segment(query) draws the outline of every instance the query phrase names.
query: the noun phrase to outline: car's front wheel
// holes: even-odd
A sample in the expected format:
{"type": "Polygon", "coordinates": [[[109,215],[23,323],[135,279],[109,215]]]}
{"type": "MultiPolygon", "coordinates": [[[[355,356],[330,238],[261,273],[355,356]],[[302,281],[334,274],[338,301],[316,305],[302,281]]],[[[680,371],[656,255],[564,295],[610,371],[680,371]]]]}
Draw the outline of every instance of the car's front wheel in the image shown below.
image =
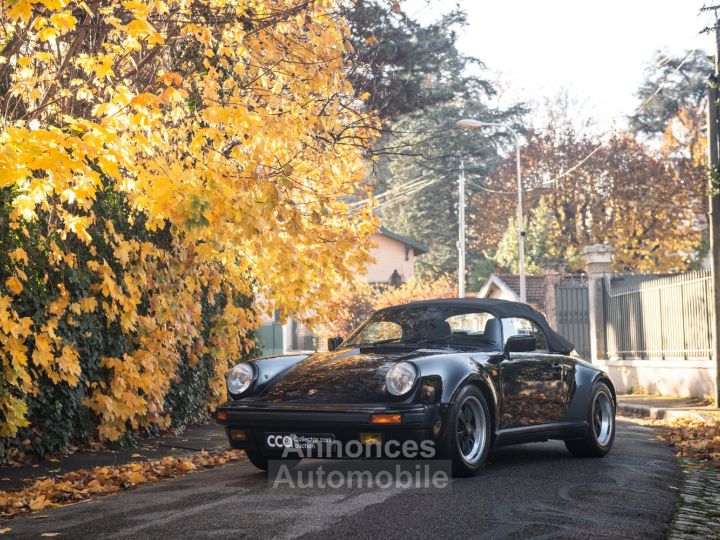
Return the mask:
{"type": "Polygon", "coordinates": [[[601,457],[608,453],[613,445],[615,433],[615,404],[610,390],[605,383],[599,382],[593,387],[591,396],[588,421],[589,428],[584,438],[565,441],[566,446],[573,455],[581,457],[601,457]]]}
{"type": "Polygon", "coordinates": [[[269,459],[267,454],[259,452],[251,451],[245,451],[249,461],[257,468],[263,471],[267,471],[269,466],[268,463],[269,459]]]}
{"type": "Polygon", "coordinates": [[[288,467],[293,468],[301,461],[299,459],[291,458],[284,458],[280,456],[271,456],[263,452],[247,450],[245,452],[251,464],[263,471],[268,471],[269,467],[269,462],[271,459],[278,460],[282,460],[288,467]]]}
{"type": "Polygon", "coordinates": [[[459,393],[449,412],[448,421],[443,439],[441,443],[441,457],[452,460],[452,470],[453,476],[465,477],[475,474],[483,465],[486,459],[490,448],[491,434],[491,422],[487,403],[481,391],[477,387],[469,385],[463,388],[459,393]]]}

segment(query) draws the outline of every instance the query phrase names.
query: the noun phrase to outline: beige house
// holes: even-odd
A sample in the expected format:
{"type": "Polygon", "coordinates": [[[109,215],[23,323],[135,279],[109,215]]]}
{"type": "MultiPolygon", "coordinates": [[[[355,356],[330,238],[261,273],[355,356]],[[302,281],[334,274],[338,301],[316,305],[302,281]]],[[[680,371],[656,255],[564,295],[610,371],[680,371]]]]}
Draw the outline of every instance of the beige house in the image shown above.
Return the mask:
{"type": "MultiPolygon", "coordinates": [[[[370,253],[374,260],[367,268],[366,278],[369,283],[393,285],[398,286],[414,276],[414,270],[415,258],[427,252],[427,248],[418,242],[390,231],[383,227],[370,238],[376,247],[372,248],[370,253]]],[[[304,324],[290,318],[285,324],[281,324],[276,312],[273,319],[268,318],[259,330],[258,335],[264,355],[288,354],[315,350],[320,345],[317,338],[304,324]]]]}
{"type": "Polygon", "coordinates": [[[418,242],[382,228],[377,233],[372,235],[371,239],[376,246],[371,249],[371,255],[376,261],[368,266],[366,279],[370,283],[378,283],[397,284],[404,283],[414,275],[415,258],[427,252],[427,248],[418,242]]]}

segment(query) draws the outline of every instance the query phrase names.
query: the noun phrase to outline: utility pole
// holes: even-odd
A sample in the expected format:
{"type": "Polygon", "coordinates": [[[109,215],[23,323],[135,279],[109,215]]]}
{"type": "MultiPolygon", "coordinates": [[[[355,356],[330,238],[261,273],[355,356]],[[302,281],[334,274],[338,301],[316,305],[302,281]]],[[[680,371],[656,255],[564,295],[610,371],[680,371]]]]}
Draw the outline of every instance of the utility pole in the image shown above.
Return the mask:
{"type": "Polygon", "coordinates": [[[714,323],[713,354],[716,367],[715,394],[715,406],[720,408],[720,195],[718,182],[719,160],[718,121],[718,88],[717,84],[720,77],[720,25],[716,24],[715,29],[716,48],[715,67],[715,73],[708,79],[708,159],[710,168],[709,181],[709,208],[710,236],[714,300],[714,323]]]}
{"type": "Polygon", "coordinates": [[[458,298],[465,298],[465,239],[466,235],[465,212],[465,184],[464,161],[461,161],[460,170],[458,196],[458,285],[458,298]]]}
{"type": "MultiPolygon", "coordinates": [[[[486,122],[468,118],[459,120],[455,123],[456,127],[467,129],[478,129],[484,126],[491,126],[506,129],[513,135],[515,141],[516,163],[517,196],[518,234],[519,268],[520,276],[520,302],[526,302],[526,282],[524,258],[524,252],[525,234],[523,216],[523,200],[521,170],[520,145],[520,137],[516,130],[508,124],[493,122],[486,122]]],[[[464,213],[464,204],[463,206],[463,215],[464,213]]],[[[464,250],[462,258],[464,259],[464,250]]],[[[462,180],[464,183],[464,175],[462,180]]]]}
{"type": "Polygon", "coordinates": [[[522,190],[521,168],[520,147],[520,143],[518,135],[513,131],[515,136],[516,162],[517,197],[518,201],[517,207],[518,221],[518,231],[519,237],[518,241],[519,255],[520,294],[520,300],[524,303],[527,301],[526,294],[525,258],[524,252],[525,246],[525,237],[526,233],[524,228],[522,190]]]}

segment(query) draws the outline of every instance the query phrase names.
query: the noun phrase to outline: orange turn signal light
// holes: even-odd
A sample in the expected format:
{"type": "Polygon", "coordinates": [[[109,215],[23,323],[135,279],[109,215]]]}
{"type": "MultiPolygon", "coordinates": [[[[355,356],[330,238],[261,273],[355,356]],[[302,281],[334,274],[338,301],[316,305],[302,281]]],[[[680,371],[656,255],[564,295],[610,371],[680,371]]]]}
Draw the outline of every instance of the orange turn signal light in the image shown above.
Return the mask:
{"type": "Polygon", "coordinates": [[[402,414],[373,414],[371,418],[371,423],[376,424],[400,424],[402,420],[402,414]]]}
{"type": "Polygon", "coordinates": [[[227,419],[227,414],[225,411],[221,411],[217,413],[217,420],[222,421],[226,421],[227,419]]]}
{"type": "Polygon", "coordinates": [[[232,440],[239,441],[246,441],[247,439],[247,435],[246,431],[244,429],[240,430],[231,430],[230,433],[230,437],[232,440]]]}

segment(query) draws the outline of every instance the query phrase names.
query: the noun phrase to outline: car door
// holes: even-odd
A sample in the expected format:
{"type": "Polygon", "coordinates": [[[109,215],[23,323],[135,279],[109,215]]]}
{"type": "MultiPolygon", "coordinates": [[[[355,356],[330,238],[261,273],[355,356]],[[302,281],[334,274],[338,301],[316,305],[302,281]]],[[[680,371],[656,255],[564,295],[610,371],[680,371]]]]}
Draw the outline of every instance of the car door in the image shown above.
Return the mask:
{"type": "Polygon", "coordinates": [[[568,381],[572,367],[564,356],[550,353],[544,331],[533,322],[524,318],[507,318],[502,320],[503,336],[504,343],[512,335],[535,335],[537,348],[533,352],[511,353],[500,362],[500,370],[502,389],[502,420],[503,428],[532,426],[561,421],[565,416],[567,409],[568,381]]]}

